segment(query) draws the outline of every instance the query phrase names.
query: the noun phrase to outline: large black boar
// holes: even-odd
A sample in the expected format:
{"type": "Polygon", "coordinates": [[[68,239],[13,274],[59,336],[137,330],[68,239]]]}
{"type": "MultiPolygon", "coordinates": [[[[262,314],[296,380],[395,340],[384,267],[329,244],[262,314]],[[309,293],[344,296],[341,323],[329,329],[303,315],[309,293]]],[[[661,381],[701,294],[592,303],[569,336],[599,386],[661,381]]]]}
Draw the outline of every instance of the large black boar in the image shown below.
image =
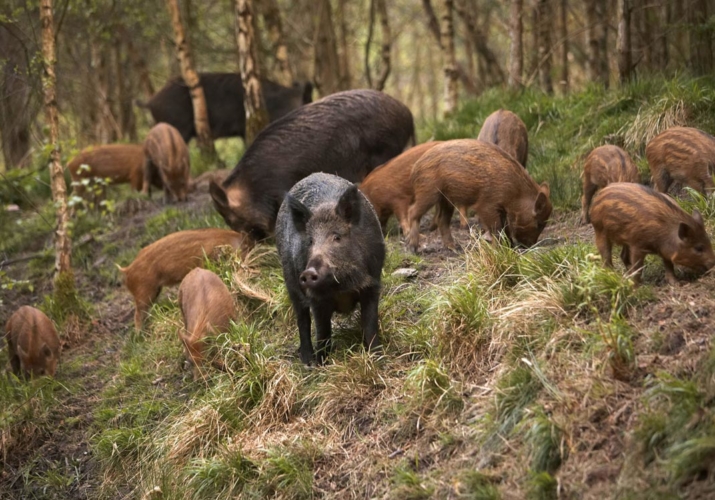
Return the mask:
{"type": "MultiPolygon", "coordinates": [[[[245,117],[243,85],[239,73],[199,73],[200,79],[206,98],[209,122],[213,138],[241,136],[245,138],[245,117]]],[[[141,106],[149,109],[156,123],[167,122],[179,130],[186,143],[196,135],[192,102],[188,88],[180,76],[171,80],[146,103],[136,102],[141,106]]],[[[312,84],[308,82],[304,85],[296,83],[291,87],[285,87],[268,80],[262,80],[262,88],[269,116],[272,122],[304,104],[312,102],[312,84]]]]}
{"type": "Polygon", "coordinates": [[[249,233],[256,239],[262,239],[273,232],[279,207],[286,192],[300,180],[315,172],[332,173],[353,182],[361,181],[374,168],[401,153],[410,139],[414,142],[414,127],[412,115],[408,108],[398,101],[381,92],[370,90],[351,90],[330,95],[316,102],[300,108],[270,125],[260,133],[229,176],[221,185],[210,183],[210,192],[217,209],[231,228],[249,233]]]}
{"type": "Polygon", "coordinates": [[[378,307],[381,273],[385,255],[385,246],[378,219],[370,203],[354,184],[334,175],[315,173],[296,184],[286,196],[278,214],[276,229],[276,242],[282,265],[285,282],[297,320],[300,338],[300,358],[307,365],[315,360],[311,337],[311,310],[316,324],[317,360],[321,364],[329,347],[331,335],[331,318],[334,312],[349,313],[359,301],[361,308],[361,319],[364,346],[374,349],[380,345],[378,334],[378,307]]]}

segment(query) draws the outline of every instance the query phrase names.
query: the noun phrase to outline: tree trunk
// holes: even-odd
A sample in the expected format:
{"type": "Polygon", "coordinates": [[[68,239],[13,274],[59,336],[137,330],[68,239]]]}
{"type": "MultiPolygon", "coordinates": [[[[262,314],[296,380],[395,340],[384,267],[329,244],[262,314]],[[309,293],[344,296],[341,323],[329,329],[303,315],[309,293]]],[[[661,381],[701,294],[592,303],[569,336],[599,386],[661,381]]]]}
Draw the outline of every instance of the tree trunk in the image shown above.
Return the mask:
{"type": "Polygon", "coordinates": [[[631,12],[631,0],[618,0],[617,8],[618,22],[617,45],[619,80],[622,85],[631,79],[631,75],[632,64],[631,57],[631,26],[630,22],[631,12]]]}
{"type": "Polygon", "coordinates": [[[121,49],[123,45],[119,36],[115,41],[114,47],[115,57],[115,72],[117,84],[117,91],[119,114],[119,122],[122,139],[128,138],[132,142],[138,142],[136,125],[136,121],[132,99],[133,92],[132,85],[132,80],[128,77],[126,61],[122,54],[121,49]]]}
{"type": "Polygon", "coordinates": [[[136,48],[131,39],[125,32],[124,39],[126,43],[128,55],[138,79],[146,99],[150,99],[154,95],[155,91],[153,84],[151,80],[146,61],[136,48]]]}
{"type": "Polygon", "coordinates": [[[509,35],[510,39],[510,58],[508,86],[511,88],[519,88],[522,84],[523,62],[523,44],[522,40],[523,30],[522,16],[523,10],[523,0],[511,0],[509,35]]]}
{"type": "Polygon", "coordinates": [[[346,89],[352,88],[353,84],[352,80],[351,53],[348,41],[349,29],[347,19],[346,0],[338,0],[338,7],[337,11],[338,23],[340,28],[339,49],[339,54],[341,81],[341,88],[346,89]]]}
{"type": "Polygon", "coordinates": [[[601,60],[599,38],[598,33],[599,21],[597,13],[598,10],[596,5],[599,0],[585,0],[587,28],[586,30],[588,53],[588,76],[591,81],[596,82],[602,81],[600,73],[601,67],[600,58],[601,60]]]}
{"type": "Polygon", "coordinates": [[[658,44],[658,52],[659,68],[661,72],[667,71],[669,64],[669,57],[668,38],[670,19],[670,5],[667,1],[663,1],[660,11],[660,20],[658,44]]]}
{"type": "Polygon", "coordinates": [[[531,49],[529,63],[529,68],[527,78],[528,84],[537,76],[540,64],[538,51],[539,43],[538,9],[536,3],[539,0],[534,0],[534,3],[531,7],[531,43],[531,49]]]}
{"type": "Polygon", "coordinates": [[[318,13],[316,27],[315,56],[315,82],[319,91],[322,96],[328,95],[338,91],[343,90],[340,72],[340,64],[337,52],[336,36],[332,19],[332,10],[330,0],[320,0],[318,7],[317,5],[318,13]]]}
{"type": "Polygon", "coordinates": [[[559,85],[563,94],[568,93],[569,89],[569,62],[568,58],[569,50],[568,27],[568,4],[567,0],[561,0],[560,13],[561,17],[560,21],[561,35],[561,76],[559,85]]]}
{"type": "Polygon", "coordinates": [[[244,92],[244,104],[246,115],[246,144],[250,145],[258,134],[268,125],[269,121],[261,86],[255,34],[253,28],[253,6],[251,0],[236,0],[236,16],[237,20],[236,35],[238,50],[241,76],[244,92]]]}
{"type": "Polygon", "coordinates": [[[599,20],[599,28],[598,32],[599,38],[599,44],[600,66],[599,73],[601,82],[605,88],[609,88],[609,75],[608,44],[608,29],[609,25],[608,4],[608,0],[598,0],[597,7],[597,16],[599,20]]]}
{"type": "Polygon", "coordinates": [[[43,87],[45,110],[50,133],[49,142],[51,147],[49,163],[52,195],[56,210],[57,227],[55,233],[55,247],[56,251],[55,270],[55,283],[64,275],[71,276],[71,241],[69,231],[69,216],[67,204],[67,190],[63,173],[63,168],[60,162],[61,154],[59,140],[59,118],[56,97],[56,81],[55,68],[56,56],[52,4],[52,0],[41,0],[40,15],[42,30],[43,87]]]}
{"type": "MultiPolygon", "coordinates": [[[[484,33],[478,26],[472,11],[468,10],[468,6],[465,4],[465,0],[457,0],[455,4],[455,9],[464,22],[471,37],[472,42],[483,60],[486,68],[486,85],[502,84],[505,80],[505,76],[496,56],[487,43],[487,38],[484,33]]],[[[459,71],[459,66],[456,70],[459,71]]]]}
{"type": "Polygon", "coordinates": [[[371,0],[370,5],[370,20],[365,51],[366,77],[369,87],[381,91],[383,90],[391,69],[391,36],[386,5],[385,0],[371,0]],[[375,14],[380,15],[381,33],[381,63],[380,72],[375,82],[372,81],[370,66],[370,47],[374,26],[375,14]]]}
{"type": "Polygon", "coordinates": [[[188,41],[185,36],[178,4],[178,0],[165,0],[171,18],[177,55],[180,65],[183,79],[190,92],[194,114],[194,120],[198,145],[204,157],[212,162],[217,156],[211,134],[204,91],[194,66],[188,41]]]}
{"type": "Polygon", "coordinates": [[[259,2],[266,29],[272,46],[272,52],[274,56],[274,63],[272,71],[272,75],[276,82],[288,87],[292,85],[293,77],[288,58],[288,50],[283,31],[281,16],[278,4],[276,0],[260,0],[259,2]]]}
{"type": "Polygon", "coordinates": [[[705,26],[708,19],[707,4],[707,0],[696,0],[689,5],[689,24],[690,64],[693,71],[696,75],[704,75],[712,72],[713,56],[711,37],[711,30],[705,26]]]}
{"type": "Polygon", "coordinates": [[[551,74],[552,63],[551,44],[551,32],[552,26],[550,0],[537,0],[537,19],[539,35],[538,53],[539,55],[539,68],[538,66],[540,85],[543,91],[550,94],[553,93],[553,86],[551,74]]]}
{"type": "Polygon", "coordinates": [[[445,116],[449,115],[456,111],[458,102],[458,75],[456,67],[455,47],[454,42],[453,11],[453,0],[444,0],[444,9],[442,18],[440,35],[443,57],[443,63],[445,82],[445,116]]]}

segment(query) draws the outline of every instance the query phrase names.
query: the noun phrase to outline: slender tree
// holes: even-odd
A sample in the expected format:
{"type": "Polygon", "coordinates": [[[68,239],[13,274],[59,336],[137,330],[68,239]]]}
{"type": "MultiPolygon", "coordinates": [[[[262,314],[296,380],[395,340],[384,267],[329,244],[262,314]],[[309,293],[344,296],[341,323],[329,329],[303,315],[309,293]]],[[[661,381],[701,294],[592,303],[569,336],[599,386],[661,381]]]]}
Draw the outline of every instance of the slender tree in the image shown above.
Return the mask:
{"type": "Polygon", "coordinates": [[[689,36],[690,52],[690,62],[693,72],[698,75],[702,75],[710,73],[713,67],[712,32],[706,25],[708,18],[708,0],[695,0],[689,4],[689,18],[690,28],[688,32],[689,36]]]}
{"type": "Polygon", "coordinates": [[[344,89],[342,88],[343,80],[340,74],[340,64],[337,51],[337,42],[332,17],[332,9],[330,0],[319,0],[317,7],[316,38],[314,45],[315,49],[315,82],[321,95],[327,95],[344,89]]]}
{"type": "Polygon", "coordinates": [[[348,13],[347,6],[348,0],[338,0],[336,13],[339,27],[339,58],[340,66],[339,70],[341,75],[341,88],[348,89],[353,87],[352,79],[351,50],[348,41],[350,30],[347,19],[348,13]]]}
{"type": "Polygon", "coordinates": [[[538,48],[539,62],[538,70],[539,74],[540,85],[543,91],[549,93],[553,93],[553,84],[551,74],[552,63],[551,42],[551,8],[549,0],[537,0],[537,20],[539,36],[538,48]]]}
{"type": "Polygon", "coordinates": [[[236,35],[239,58],[241,79],[244,91],[244,104],[246,115],[246,142],[249,146],[264,127],[268,125],[269,119],[265,105],[261,86],[255,34],[253,28],[253,6],[251,0],[236,0],[236,35]]]}
{"type": "Polygon", "coordinates": [[[631,76],[632,63],[631,58],[631,4],[630,0],[618,0],[617,7],[618,24],[617,41],[618,66],[619,80],[621,84],[625,83],[630,80],[631,76]]]}
{"type": "Polygon", "coordinates": [[[454,40],[453,11],[453,0],[444,0],[444,6],[441,24],[440,38],[443,56],[443,63],[445,83],[445,115],[449,115],[456,110],[458,101],[458,75],[456,67],[456,60],[454,40]]]}
{"type": "Polygon", "coordinates": [[[386,4],[385,0],[371,0],[370,5],[370,20],[368,30],[368,36],[365,51],[365,64],[366,78],[369,86],[377,90],[383,90],[391,69],[391,48],[392,42],[387,10],[386,4]],[[374,26],[374,22],[376,13],[380,16],[381,32],[381,63],[380,72],[374,83],[372,80],[370,66],[370,48],[374,26]]]}
{"type": "Polygon", "coordinates": [[[512,88],[516,88],[522,86],[523,60],[523,44],[522,40],[523,32],[523,24],[522,20],[523,8],[523,0],[512,0],[510,10],[510,23],[509,27],[510,45],[510,56],[508,85],[512,88]]]}
{"type": "Polygon", "coordinates": [[[165,0],[171,18],[177,55],[180,65],[183,79],[190,92],[194,114],[194,120],[198,144],[203,156],[210,160],[215,160],[217,156],[211,134],[204,91],[197,73],[194,68],[190,47],[183,28],[178,0],[165,0]]]}
{"type": "MultiPolygon", "coordinates": [[[[471,42],[480,56],[480,61],[484,62],[485,70],[483,73],[488,84],[502,84],[505,80],[505,76],[496,56],[489,46],[484,30],[480,29],[474,14],[474,10],[469,8],[473,3],[468,3],[464,0],[456,0],[454,3],[454,8],[457,13],[464,22],[471,38],[464,43],[471,42]]],[[[458,72],[460,67],[457,67],[458,72]]]]}
{"type": "Polygon", "coordinates": [[[290,65],[288,59],[288,50],[286,41],[284,36],[280,10],[276,0],[259,0],[258,4],[261,10],[272,48],[274,59],[272,74],[275,81],[285,86],[291,86],[293,81],[293,77],[290,65]]]}
{"type": "Polygon", "coordinates": [[[568,58],[569,50],[568,21],[568,0],[561,0],[560,11],[560,27],[561,31],[560,35],[561,39],[561,76],[559,84],[563,93],[567,93],[569,89],[569,62],[568,58]]]}
{"type": "Polygon", "coordinates": [[[56,53],[53,14],[53,0],[41,0],[40,13],[42,32],[42,47],[43,85],[45,112],[50,134],[49,141],[51,147],[49,164],[52,196],[56,209],[56,215],[57,225],[55,233],[55,248],[56,252],[55,269],[55,286],[65,276],[69,278],[72,288],[74,288],[72,276],[71,261],[72,244],[69,232],[69,215],[67,203],[67,189],[60,160],[61,154],[59,139],[59,116],[56,97],[56,77],[55,73],[56,53]]]}

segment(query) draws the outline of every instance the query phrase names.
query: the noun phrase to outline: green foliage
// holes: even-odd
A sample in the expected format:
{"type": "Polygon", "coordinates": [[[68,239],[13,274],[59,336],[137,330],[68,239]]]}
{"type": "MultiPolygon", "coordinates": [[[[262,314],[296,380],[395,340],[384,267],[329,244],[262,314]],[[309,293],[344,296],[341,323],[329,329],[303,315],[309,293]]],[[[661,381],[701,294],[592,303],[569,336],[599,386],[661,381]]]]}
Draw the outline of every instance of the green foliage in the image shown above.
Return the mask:
{"type": "Polygon", "coordinates": [[[400,499],[411,500],[426,500],[432,497],[435,488],[425,483],[421,477],[411,469],[411,464],[407,463],[400,467],[396,468],[392,479],[393,487],[390,493],[390,498],[396,500],[400,499]]]}
{"type": "Polygon", "coordinates": [[[528,494],[527,498],[531,500],[554,500],[558,497],[557,492],[558,482],[552,475],[545,471],[543,472],[532,472],[528,480],[528,494]]]}
{"type": "Polygon", "coordinates": [[[541,382],[528,367],[520,364],[512,369],[498,382],[495,407],[496,433],[504,435],[508,433],[520,422],[524,410],[536,397],[542,386],[541,382]]]}
{"type": "Polygon", "coordinates": [[[544,412],[543,408],[537,408],[532,414],[530,418],[523,422],[528,425],[525,436],[530,448],[531,466],[532,470],[538,472],[546,472],[553,474],[557,471],[561,464],[567,457],[567,449],[563,440],[564,438],[562,429],[544,412]]]}
{"type": "Polygon", "coordinates": [[[457,498],[464,500],[498,500],[502,497],[494,484],[495,480],[491,477],[484,474],[476,470],[467,470],[459,475],[459,481],[457,484],[457,498]]]}

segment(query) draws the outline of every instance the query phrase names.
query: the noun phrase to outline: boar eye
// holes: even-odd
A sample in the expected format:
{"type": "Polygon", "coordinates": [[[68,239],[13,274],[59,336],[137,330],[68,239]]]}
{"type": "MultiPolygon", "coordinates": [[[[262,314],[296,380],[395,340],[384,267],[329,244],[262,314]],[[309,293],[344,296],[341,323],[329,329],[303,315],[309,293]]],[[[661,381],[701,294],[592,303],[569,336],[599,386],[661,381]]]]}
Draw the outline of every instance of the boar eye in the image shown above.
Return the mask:
{"type": "Polygon", "coordinates": [[[704,250],[704,246],[702,245],[698,245],[694,247],[694,250],[699,253],[702,253],[704,250]]]}
{"type": "Polygon", "coordinates": [[[337,234],[335,234],[333,235],[333,239],[335,242],[339,242],[341,239],[341,235],[337,234]]]}
{"type": "Polygon", "coordinates": [[[313,238],[309,236],[307,239],[307,243],[309,246],[313,244],[313,238]]]}

